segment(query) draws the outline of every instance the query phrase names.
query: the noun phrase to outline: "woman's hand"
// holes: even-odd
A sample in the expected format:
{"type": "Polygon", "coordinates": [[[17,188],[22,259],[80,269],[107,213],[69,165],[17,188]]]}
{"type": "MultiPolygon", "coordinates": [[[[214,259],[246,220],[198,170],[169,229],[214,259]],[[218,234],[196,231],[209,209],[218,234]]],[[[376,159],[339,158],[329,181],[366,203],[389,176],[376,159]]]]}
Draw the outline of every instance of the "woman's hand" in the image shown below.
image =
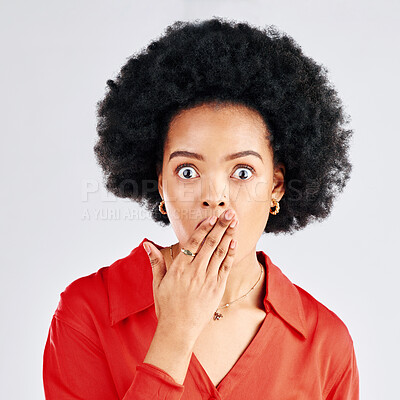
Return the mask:
{"type": "Polygon", "coordinates": [[[197,255],[193,257],[179,252],[167,270],[164,258],[160,251],[149,242],[145,242],[145,247],[150,247],[151,251],[149,256],[153,272],[153,292],[155,300],[156,313],[159,325],[163,326],[168,331],[172,331],[194,344],[203,329],[213,316],[221,301],[226,285],[227,279],[233,263],[236,248],[231,246],[237,242],[234,238],[238,221],[233,209],[231,219],[226,219],[227,210],[212,224],[212,217],[204,220],[194,232],[184,247],[197,255]],[[236,221],[236,226],[232,226],[236,221]]]}

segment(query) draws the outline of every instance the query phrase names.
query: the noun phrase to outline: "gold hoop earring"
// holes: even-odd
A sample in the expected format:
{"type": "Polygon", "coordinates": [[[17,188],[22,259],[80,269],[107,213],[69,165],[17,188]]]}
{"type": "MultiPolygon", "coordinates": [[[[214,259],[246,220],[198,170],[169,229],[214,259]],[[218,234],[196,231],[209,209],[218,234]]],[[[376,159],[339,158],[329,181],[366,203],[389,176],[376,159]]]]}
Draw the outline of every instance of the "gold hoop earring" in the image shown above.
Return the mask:
{"type": "Polygon", "coordinates": [[[279,203],[276,199],[272,198],[272,202],[274,203],[272,207],[272,208],[275,207],[275,210],[273,211],[272,212],[270,207],[270,213],[273,215],[275,215],[279,213],[279,209],[280,209],[279,203]]]}
{"type": "Polygon", "coordinates": [[[159,209],[160,213],[165,214],[163,215],[167,214],[167,212],[165,208],[165,202],[166,201],[162,200],[159,205],[159,209]]]}

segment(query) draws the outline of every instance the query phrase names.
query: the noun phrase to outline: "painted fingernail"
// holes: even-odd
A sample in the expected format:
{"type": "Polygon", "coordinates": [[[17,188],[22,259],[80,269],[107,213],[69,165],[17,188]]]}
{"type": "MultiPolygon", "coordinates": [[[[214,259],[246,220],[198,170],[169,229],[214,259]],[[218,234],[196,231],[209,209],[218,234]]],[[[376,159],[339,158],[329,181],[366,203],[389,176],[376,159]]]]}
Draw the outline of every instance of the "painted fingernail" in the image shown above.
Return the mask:
{"type": "Polygon", "coordinates": [[[225,217],[227,221],[228,220],[232,219],[232,218],[234,215],[233,211],[230,209],[225,213],[225,217]]]}
{"type": "Polygon", "coordinates": [[[238,221],[236,218],[230,225],[231,228],[233,228],[237,225],[238,221]]]}
{"type": "Polygon", "coordinates": [[[233,239],[232,239],[230,246],[233,250],[236,246],[237,242],[237,240],[233,239]]]}
{"type": "Polygon", "coordinates": [[[213,225],[216,223],[217,219],[217,217],[216,216],[212,216],[210,220],[210,224],[213,225]]]}

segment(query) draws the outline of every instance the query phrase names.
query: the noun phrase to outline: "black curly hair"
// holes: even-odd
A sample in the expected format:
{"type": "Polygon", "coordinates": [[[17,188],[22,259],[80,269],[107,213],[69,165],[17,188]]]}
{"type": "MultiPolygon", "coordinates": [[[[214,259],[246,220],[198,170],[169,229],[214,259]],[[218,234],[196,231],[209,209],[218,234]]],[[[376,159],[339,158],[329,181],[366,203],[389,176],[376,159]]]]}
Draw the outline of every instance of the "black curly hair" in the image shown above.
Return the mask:
{"type": "Polygon", "coordinates": [[[270,216],[264,232],[293,233],[315,220],[320,221],[328,216],[337,193],[342,191],[350,176],[352,166],[348,158],[349,141],[354,131],[343,128],[349,119],[335,90],[328,79],[326,68],[304,55],[300,47],[292,38],[271,25],[263,29],[217,17],[208,20],[190,22],[178,21],[167,27],[163,35],[129,58],[115,79],[106,81],[109,89],[103,99],[97,103],[97,130],[99,138],[94,148],[96,158],[104,173],[106,188],[116,196],[132,199],[147,208],[153,219],[164,226],[170,224],[168,216],[160,213],[158,207],[161,199],[157,186],[157,175],[162,164],[164,144],[171,119],[181,111],[205,103],[239,104],[255,110],[261,115],[269,131],[268,138],[274,151],[274,165],[281,161],[285,166],[285,193],[279,204],[280,212],[270,216]]]}

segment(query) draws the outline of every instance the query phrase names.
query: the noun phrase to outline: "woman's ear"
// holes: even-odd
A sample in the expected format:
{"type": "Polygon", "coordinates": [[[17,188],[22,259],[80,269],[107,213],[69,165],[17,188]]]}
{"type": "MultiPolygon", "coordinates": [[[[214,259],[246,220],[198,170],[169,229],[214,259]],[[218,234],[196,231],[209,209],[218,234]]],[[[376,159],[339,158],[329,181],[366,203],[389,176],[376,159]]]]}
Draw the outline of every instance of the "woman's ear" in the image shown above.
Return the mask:
{"type": "Polygon", "coordinates": [[[156,171],[158,178],[158,190],[161,197],[162,198],[164,198],[163,194],[162,181],[162,168],[158,163],[156,166],[156,171]]]}
{"type": "Polygon", "coordinates": [[[284,164],[280,162],[275,166],[274,171],[273,183],[272,196],[274,198],[278,201],[280,201],[283,196],[285,192],[285,168],[284,164]]]}

